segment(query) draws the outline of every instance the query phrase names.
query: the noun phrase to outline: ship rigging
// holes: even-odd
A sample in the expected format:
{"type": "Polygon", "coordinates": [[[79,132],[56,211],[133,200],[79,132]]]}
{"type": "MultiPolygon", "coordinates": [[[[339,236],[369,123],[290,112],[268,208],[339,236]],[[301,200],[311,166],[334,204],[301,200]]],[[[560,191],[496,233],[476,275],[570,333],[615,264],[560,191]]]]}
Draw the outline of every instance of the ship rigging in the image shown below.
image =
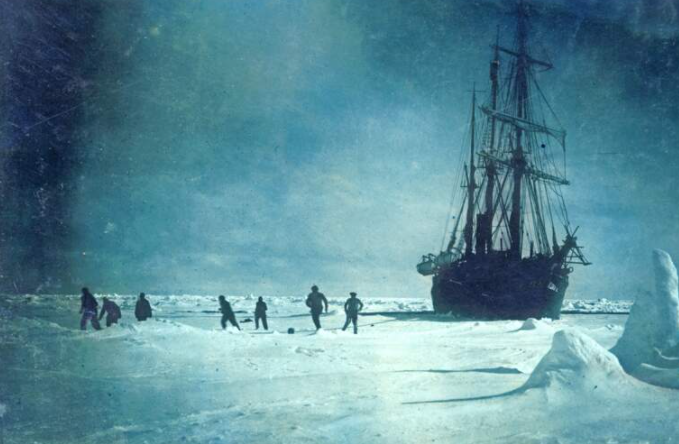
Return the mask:
{"type": "Polygon", "coordinates": [[[460,186],[451,201],[451,209],[458,208],[452,231],[447,228],[440,253],[423,256],[417,267],[419,274],[433,277],[432,298],[436,312],[453,312],[464,316],[494,318],[558,317],[573,264],[589,265],[577,243],[577,228],[572,228],[561,188],[569,184],[566,174],[566,133],[537,81],[537,73],[553,69],[552,63],[533,57],[529,44],[529,8],[523,1],[519,1],[516,10],[516,35],[512,50],[501,46],[498,32],[492,50],[489,93],[483,104],[478,104],[476,88],[472,93],[468,139],[468,163],[462,161],[458,174],[460,186]],[[564,239],[560,242],[557,233],[561,233],[564,239]]]}

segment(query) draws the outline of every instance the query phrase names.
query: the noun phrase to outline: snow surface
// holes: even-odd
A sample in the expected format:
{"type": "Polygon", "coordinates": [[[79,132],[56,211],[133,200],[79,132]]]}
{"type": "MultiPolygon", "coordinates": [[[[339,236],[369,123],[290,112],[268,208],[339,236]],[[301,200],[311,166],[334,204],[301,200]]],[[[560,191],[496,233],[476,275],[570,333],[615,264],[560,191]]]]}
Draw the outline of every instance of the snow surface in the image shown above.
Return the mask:
{"type": "Polygon", "coordinates": [[[368,312],[381,314],[359,316],[359,335],[339,331],[344,322],[341,299],[330,299],[330,314],[321,318],[325,329],[315,333],[302,297],[268,298],[270,332],[256,331],[251,320],[256,296],[229,297],[244,331],[220,330],[216,299],[197,296],[149,296],[154,309],[154,319],[140,324],[133,320],[134,297],[112,296],[123,308],[122,324],[100,331],[78,331],[78,298],[58,296],[5,297],[0,299],[0,400],[8,406],[3,420],[5,443],[279,443],[562,442],[670,442],[679,431],[679,391],[644,384],[620,372],[607,348],[612,347],[621,335],[626,315],[566,315],[559,321],[534,321],[535,329],[525,330],[521,321],[460,321],[451,317],[428,314],[429,300],[416,299],[362,298],[368,312]],[[285,333],[292,326],[297,334],[285,333]]]}

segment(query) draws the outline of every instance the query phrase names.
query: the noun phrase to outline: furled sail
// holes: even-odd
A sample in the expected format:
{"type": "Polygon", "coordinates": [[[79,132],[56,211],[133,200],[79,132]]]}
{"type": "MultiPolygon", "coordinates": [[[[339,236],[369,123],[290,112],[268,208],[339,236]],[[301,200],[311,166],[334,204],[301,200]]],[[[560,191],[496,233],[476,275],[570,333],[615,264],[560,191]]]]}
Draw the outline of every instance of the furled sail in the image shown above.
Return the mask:
{"type": "Polygon", "coordinates": [[[480,106],[480,108],[485,114],[502,122],[510,124],[527,132],[536,132],[545,134],[555,138],[564,149],[565,147],[565,143],[566,131],[552,128],[524,119],[497,111],[495,111],[485,106],[480,106]]]}

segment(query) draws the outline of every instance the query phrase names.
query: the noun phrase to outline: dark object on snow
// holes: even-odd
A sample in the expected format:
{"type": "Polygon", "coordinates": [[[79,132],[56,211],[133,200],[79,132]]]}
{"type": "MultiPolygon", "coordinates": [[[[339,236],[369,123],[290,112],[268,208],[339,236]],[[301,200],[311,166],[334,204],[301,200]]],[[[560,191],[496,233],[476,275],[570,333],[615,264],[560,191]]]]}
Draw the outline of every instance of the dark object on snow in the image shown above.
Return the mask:
{"type": "Polygon", "coordinates": [[[80,325],[81,330],[86,330],[87,323],[90,322],[95,330],[100,330],[101,327],[97,318],[97,313],[98,303],[95,298],[90,292],[86,286],[82,290],[80,314],[82,314],[80,325]]]}
{"type": "Polygon", "coordinates": [[[569,184],[560,168],[556,158],[565,153],[565,131],[559,128],[557,119],[540,110],[552,109],[536,82],[536,68],[551,69],[552,64],[535,59],[527,53],[528,14],[524,2],[518,2],[516,47],[508,50],[496,43],[490,69],[490,95],[487,103],[477,107],[475,92],[472,98],[470,126],[470,155],[459,182],[466,191],[447,248],[439,254],[427,254],[417,266],[418,273],[433,278],[431,294],[435,313],[452,313],[469,318],[500,319],[559,318],[572,264],[589,265],[577,243],[576,231],[569,226],[566,208],[559,187],[569,184]],[[561,215],[565,222],[563,242],[558,241],[552,213],[561,215]],[[500,52],[516,61],[502,65],[510,67],[508,71],[500,72],[500,52]],[[479,108],[483,112],[484,124],[476,124],[476,112],[479,108]],[[485,129],[485,134],[475,134],[476,127],[485,129]],[[549,127],[549,119],[558,126],[549,127]],[[476,143],[481,143],[481,149],[477,151],[476,143]]]}
{"type": "Polygon", "coordinates": [[[144,321],[147,319],[152,317],[152,311],[151,306],[149,302],[145,297],[145,293],[141,292],[139,296],[135,309],[135,316],[138,321],[144,321]]]}
{"type": "Polygon", "coordinates": [[[320,316],[324,307],[327,314],[328,310],[328,302],[326,298],[323,294],[318,291],[318,287],[314,284],[311,288],[312,292],[308,295],[306,300],[306,304],[310,309],[313,322],[317,330],[321,328],[320,320],[320,316]]]}
{"type": "Polygon", "coordinates": [[[235,317],[235,314],[230,304],[223,295],[219,296],[220,309],[222,316],[220,322],[223,329],[226,329],[226,325],[227,321],[228,321],[240,331],[240,327],[235,317]]]}
{"type": "Polygon", "coordinates": [[[261,320],[264,330],[268,330],[267,316],[266,311],[267,313],[268,308],[262,297],[259,297],[256,304],[255,313],[255,323],[256,329],[258,329],[260,320],[261,320]]]}
{"type": "Polygon", "coordinates": [[[288,327],[287,333],[289,334],[293,334],[295,333],[295,329],[291,327],[289,329],[288,327]]]}
{"type": "Polygon", "coordinates": [[[358,295],[354,292],[350,292],[351,297],[346,301],[344,305],[344,309],[346,314],[346,321],[341,331],[346,331],[346,330],[350,323],[353,323],[354,334],[357,334],[357,320],[358,314],[363,308],[363,303],[356,296],[358,295]]]}
{"type": "Polygon", "coordinates": [[[122,317],[120,307],[115,303],[104,296],[102,308],[99,316],[99,320],[101,320],[105,314],[107,315],[106,320],[106,327],[109,327],[113,324],[117,324],[118,320],[122,317]]]}

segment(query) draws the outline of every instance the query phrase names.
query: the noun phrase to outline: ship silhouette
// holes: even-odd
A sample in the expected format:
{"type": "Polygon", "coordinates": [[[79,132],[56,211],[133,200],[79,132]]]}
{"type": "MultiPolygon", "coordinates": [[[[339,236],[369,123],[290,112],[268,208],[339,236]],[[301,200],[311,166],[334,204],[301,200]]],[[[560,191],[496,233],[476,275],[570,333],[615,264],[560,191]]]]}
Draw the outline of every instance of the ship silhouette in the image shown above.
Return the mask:
{"type": "Polygon", "coordinates": [[[452,313],[461,317],[491,319],[559,318],[573,264],[589,265],[577,243],[577,228],[572,229],[561,188],[570,184],[566,177],[566,135],[537,81],[537,73],[553,69],[552,63],[534,58],[530,51],[530,8],[521,0],[516,4],[516,32],[513,48],[500,46],[499,32],[492,47],[492,59],[490,63],[490,87],[484,103],[477,103],[477,92],[473,90],[468,134],[463,142],[469,157],[458,166],[461,187],[454,192],[451,208],[457,211],[452,231],[445,236],[441,253],[424,255],[416,270],[422,275],[433,277],[431,294],[435,313],[452,313]]]}

